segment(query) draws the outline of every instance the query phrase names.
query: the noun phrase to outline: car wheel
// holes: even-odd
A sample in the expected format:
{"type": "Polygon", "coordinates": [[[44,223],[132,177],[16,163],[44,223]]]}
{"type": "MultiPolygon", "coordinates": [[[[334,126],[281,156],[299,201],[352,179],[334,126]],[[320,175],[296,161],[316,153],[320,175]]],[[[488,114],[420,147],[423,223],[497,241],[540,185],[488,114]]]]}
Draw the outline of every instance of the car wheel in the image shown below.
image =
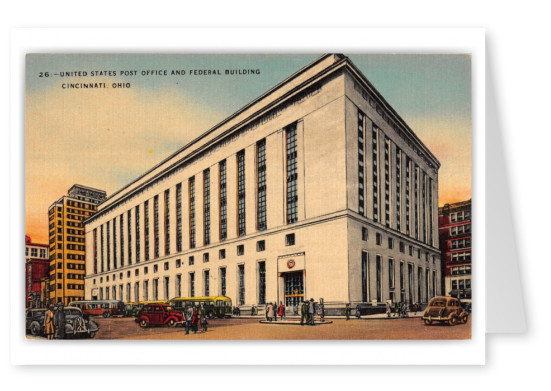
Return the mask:
{"type": "Polygon", "coordinates": [[[454,315],[455,316],[451,316],[448,322],[450,326],[454,326],[456,325],[458,320],[456,316],[454,315]]]}
{"type": "Polygon", "coordinates": [[[30,331],[31,335],[36,336],[38,336],[40,333],[40,326],[36,323],[32,323],[30,327],[30,331]]]}
{"type": "Polygon", "coordinates": [[[96,334],[95,332],[92,332],[89,334],[90,338],[94,338],[96,334]]]}
{"type": "Polygon", "coordinates": [[[108,318],[110,316],[109,312],[104,312],[103,315],[104,318],[108,318]]]}
{"type": "Polygon", "coordinates": [[[147,327],[148,325],[148,323],[146,319],[141,319],[139,323],[139,325],[143,328],[147,327]]]}
{"type": "Polygon", "coordinates": [[[432,325],[432,320],[428,319],[424,319],[425,326],[426,325],[432,325]]]}
{"type": "Polygon", "coordinates": [[[215,318],[216,316],[214,312],[215,311],[209,311],[208,314],[208,318],[211,319],[215,318]]]}
{"type": "Polygon", "coordinates": [[[462,323],[466,324],[468,320],[468,315],[463,315],[461,319],[462,323]]]}
{"type": "Polygon", "coordinates": [[[175,327],[176,325],[176,321],[174,319],[170,319],[168,323],[168,326],[171,327],[175,327]]]}

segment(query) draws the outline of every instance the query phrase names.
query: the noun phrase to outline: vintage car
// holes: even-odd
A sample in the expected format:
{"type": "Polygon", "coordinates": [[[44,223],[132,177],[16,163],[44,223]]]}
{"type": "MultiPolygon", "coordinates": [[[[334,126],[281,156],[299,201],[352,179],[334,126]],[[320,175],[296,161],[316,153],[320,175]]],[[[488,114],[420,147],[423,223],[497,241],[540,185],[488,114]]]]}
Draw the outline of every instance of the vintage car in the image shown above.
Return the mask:
{"type": "Polygon", "coordinates": [[[463,308],[459,300],[452,297],[436,297],[431,299],[422,317],[424,321],[425,325],[430,325],[434,322],[437,321],[441,323],[446,323],[453,326],[459,322],[466,323],[468,319],[468,313],[463,308]]]}
{"type": "MultiPolygon", "coordinates": [[[[93,338],[96,334],[98,330],[98,326],[93,321],[87,320],[83,317],[82,310],[77,307],[65,307],[64,310],[66,323],[65,326],[65,334],[66,338],[77,337],[88,337],[93,338]]],[[[44,336],[44,320],[47,309],[31,309],[26,312],[26,332],[34,336],[44,336]]]]}
{"type": "Polygon", "coordinates": [[[164,304],[146,304],[140,311],[135,321],[142,327],[167,325],[174,328],[177,324],[183,325],[183,314],[170,305],[164,304]]]}

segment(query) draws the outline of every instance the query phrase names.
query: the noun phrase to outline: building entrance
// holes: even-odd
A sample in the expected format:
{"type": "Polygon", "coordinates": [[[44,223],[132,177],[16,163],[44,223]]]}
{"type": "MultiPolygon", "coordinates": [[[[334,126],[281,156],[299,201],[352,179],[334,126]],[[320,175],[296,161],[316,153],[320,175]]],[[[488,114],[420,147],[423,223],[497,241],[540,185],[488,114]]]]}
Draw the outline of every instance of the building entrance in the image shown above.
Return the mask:
{"type": "Polygon", "coordinates": [[[304,282],[303,271],[284,273],[284,285],[285,307],[291,307],[297,305],[304,301],[304,282]]]}

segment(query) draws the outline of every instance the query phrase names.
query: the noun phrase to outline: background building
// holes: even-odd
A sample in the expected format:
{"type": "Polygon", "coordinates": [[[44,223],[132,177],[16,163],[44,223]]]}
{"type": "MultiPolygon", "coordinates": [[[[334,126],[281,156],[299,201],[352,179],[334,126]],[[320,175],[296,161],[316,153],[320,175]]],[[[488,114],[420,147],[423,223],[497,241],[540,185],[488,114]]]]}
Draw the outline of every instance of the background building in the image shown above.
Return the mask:
{"type": "Polygon", "coordinates": [[[32,239],[26,235],[25,238],[25,274],[26,282],[25,286],[26,308],[39,308],[43,307],[45,303],[41,295],[41,287],[40,283],[41,279],[49,277],[49,250],[47,244],[32,243],[32,239]]]}
{"type": "Polygon", "coordinates": [[[450,204],[446,204],[439,209],[439,218],[440,246],[442,253],[444,281],[444,294],[462,299],[472,299],[471,282],[472,277],[471,272],[471,200],[450,204]]]}
{"type": "Polygon", "coordinates": [[[85,250],[85,242],[83,221],[95,213],[98,205],[106,198],[106,192],[79,185],[73,185],[69,190],[67,196],[62,197],[48,208],[49,224],[50,266],[49,290],[49,303],[56,303],[62,301],[66,304],[73,300],[82,300],[84,296],[85,250]]]}
{"type": "Polygon", "coordinates": [[[437,214],[439,162],[346,56],[327,54],[313,62],[232,115],[107,199],[85,223],[86,247],[85,298],[120,299],[127,301],[167,299],[177,296],[227,295],[239,306],[259,305],[276,300],[291,306],[310,298],[324,298],[326,303],[357,303],[383,305],[387,301],[423,302],[440,293],[441,273],[437,214]]]}

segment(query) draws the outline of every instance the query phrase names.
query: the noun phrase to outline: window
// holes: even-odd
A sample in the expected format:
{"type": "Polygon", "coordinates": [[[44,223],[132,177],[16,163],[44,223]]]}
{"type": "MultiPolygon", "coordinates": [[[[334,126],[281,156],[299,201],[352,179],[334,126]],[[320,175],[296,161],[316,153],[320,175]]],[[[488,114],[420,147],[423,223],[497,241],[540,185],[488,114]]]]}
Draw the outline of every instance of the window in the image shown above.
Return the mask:
{"type": "Polygon", "coordinates": [[[158,196],[157,194],[154,198],[154,252],[154,258],[159,258],[160,255],[159,250],[159,203],[158,196]]]}
{"type": "Polygon", "coordinates": [[[189,179],[189,243],[191,249],[195,248],[196,243],[195,230],[195,178],[193,177],[189,179]]]}
{"type": "Polygon", "coordinates": [[[405,253],[405,244],[402,242],[400,242],[399,247],[401,253],[405,253]]]}
{"type": "Polygon", "coordinates": [[[265,304],[266,302],[266,271],[265,262],[263,261],[258,263],[258,281],[259,285],[258,290],[259,294],[258,301],[259,304],[265,304]]]}
{"type": "Polygon", "coordinates": [[[204,281],[203,285],[204,287],[204,296],[210,296],[210,274],[209,270],[205,270],[203,273],[203,277],[204,281]]]}
{"type": "Polygon", "coordinates": [[[106,239],[107,259],[107,270],[109,271],[111,268],[111,255],[110,248],[111,250],[110,241],[110,224],[109,220],[106,224],[106,239]]]}
{"type": "Polygon", "coordinates": [[[127,233],[128,263],[130,266],[132,263],[132,243],[131,222],[131,210],[127,210],[127,233]]]}
{"type": "Polygon", "coordinates": [[[237,248],[237,255],[239,256],[244,255],[244,245],[238,245],[237,248]]]}
{"type": "Polygon", "coordinates": [[[220,292],[222,296],[225,296],[226,294],[226,269],[227,268],[223,267],[219,269],[220,275],[220,292]]]}
{"type": "Polygon", "coordinates": [[[178,258],[175,262],[175,266],[176,268],[180,268],[181,266],[181,260],[179,259],[178,258]]]}
{"type": "Polygon", "coordinates": [[[368,253],[364,251],[362,251],[362,261],[361,265],[362,269],[362,302],[367,302],[368,300],[368,253]]]}
{"type": "Polygon", "coordinates": [[[146,267],[148,266],[144,267],[144,275],[147,274],[148,274],[148,267],[146,267]]]}
{"type": "Polygon", "coordinates": [[[226,257],[226,250],[224,249],[220,249],[219,252],[219,259],[225,259],[226,257]]]}
{"type": "Polygon", "coordinates": [[[170,255],[170,239],[171,241],[170,232],[170,193],[168,189],[164,193],[164,227],[165,251],[165,255],[170,255]]]}
{"type": "Polygon", "coordinates": [[[203,256],[203,263],[205,263],[209,262],[209,253],[204,253],[203,256]]]}
{"type": "Polygon", "coordinates": [[[368,229],[366,227],[362,227],[362,239],[363,241],[367,241],[368,239],[368,229]]]}
{"type": "Polygon", "coordinates": [[[365,185],[365,170],[364,166],[365,156],[365,145],[364,124],[363,126],[364,119],[364,115],[360,110],[358,113],[358,122],[357,126],[358,130],[358,211],[361,215],[365,215],[365,200],[364,196],[365,190],[364,183],[365,185]]]}
{"type": "Polygon", "coordinates": [[[210,245],[210,171],[211,170],[207,169],[203,171],[203,209],[204,241],[204,245],[210,245]]]}
{"type": "Polygon", "coordinates": [[[372,175],[373,191],[373,220],[377,222],[379,221],[379,210],[378,195],[379,191],[378,186],[378,171],[379,173],[378,164],[378,129],[374,124],[372,127],[372,153],[373,171],[372,175]]]}
{"type": "Polygon", "coordinates": [[[245,154],[243,150],[237,153],[237,204],[238,232],[238,236],[244,236],[246,233],[245,217],[246,218],[245,211],[246,213],[245,206],[245,154]]]}
{"type": "Polygon", "coordinates": [[[194,256],[189,256],[188,263],[189,267],[190,266],[194,265],[194,256]]]}
{"type": "Polygon", "coordinates": [[[227,203],[226,178],[226,161],[224,160],[219,163],[219,168],[220,172],[219,177],[219,186],[220,192],[219,196],[220,202],[220,217],[219,215],[220,223],[220,241],[224,241],[227,237],[227,203]]]}
{"type": "Polygon", "coordinates": [[[245,303],[245,273],[244,266],[245,265],[242,264],[238,265],[238,299],[239,305],[244,305],[245,303]]]}
{"type": "Polygon", "coordinates": [[[376,243],[377,245],[381,245],[382,243],[382,235],[380,233],[376,233],[376,243]]]}
{"type": "Polygon", "coordinates": [[[158,300],[158,278],[155,278],[153,281],[153,300],[158,300]]]}
{"type": "Polygon", "coordinates": [[[170,277],[166,276],[164,278],[164,300],[169,300],[169,278],[170,277]]]}
{"type": "Polygon", "coordinates": [[[389,259],[389,288],[394,288],[394,275],[395,271],[394,266],[394,261],[393,259],[389,259]]]}
{"type": "MultiPolygon", "coordinates": [[[[121,267],[123,267],[125,263],[124,256],[124,237],[123,233],[124,225],[124,218],[123,220],[124,215],[122,213],[119,217],[119,221],[120,241],[120,263],[121,267]]],[[[121,300],[122,298],[122,290],[121,292],[121,300]]]]}
{"type": "Polygon", "coordinates": [[[181,297],[181,274],[177,274],[179,275],[176,275],[175,289],[175,293],[176,297],[181,297]]]}
{"type": "Polygon", "coordinates": [[[285,242],[286,246],[291,246],[295,245],[295,234],[293,233],[289,234],[288,233],[285,237],[285,242]]]}
{"type": "Polygon", "coordinates": [[[149,205],[148,201],[145,201],[144,204],[144,254],[145,260],[148,261],[149,259],[149,205]]]}
{"type": "Polygon", "coordinates": [[[164,269],[165,271],[169,270],[169,262],[164,262],[164,269]]]}
{"type": "Polygon", "coordinates": [[[189,291],[190,297],[195,297],[195,274],[196,273],[192,272],[190,273],[189,274],[189,291]]]}
{"type": "Polygon", "coordinates": [[[176,248],[177,252],[182,252],[182,186],[180,182],[176,186],[176,248]]]}
{"type": "Polygon", "coordinates": [[[135,269],[135,276],[139,276],[139,269],[135,269]]]}
{"type": "Polygon", "coordinates": [[[156,273],[158,272],[158,265],[154,265],[153,268],[153,272],[156,273]]]}
{"type": "Polygon", "coordinates": [[[266,146],[265,138],[257,143],[256,153],[257,167],[257,230],[262,231],[266,230],[267,207],[266,204],[266,146]]]}
{"type": "MultiPolygon", "coordinates": [[[[127,272],[127,278],[130,278],[131,277],[131,273],[129,269],[127,272]]],[[[129,300],[130,302],[130,299],[129,300]]]]}
{"type": "Polygon", "coordinates": [[[388,247],[389,249],[393,249],[394,247],[394,240],[392,238],[388,238],[388,247]]]}
{"type": "Polygon", "coordinates": [[[135,206],[135,219],[136,239],[135,241],[136,245],[135,250],[136,248],[136,263],[140,263],[140,217],[139,206],[135,206]]]}
{"type": "Polygon", "coordinates": [[[256,244],[257,252],[259,252],[265,251],[265,241],[263,240],[259,241],[258,240],[256,244]]]}
{"type": "Polygon", "coordinates": [[[390,140],[385,136],[384,158],[385,170],[385,225],[390,229],[390,140]]]}
{"type": "Polygon", "coordinates": [[[287,209],[287,224],[295,223],[298,219],[298,191],[297,187],[298,171],[297,146],[297,138],[296,123],[295,123],[285,128],[286,142],[286,174],[287,186],[286,191],[287,201],[286,205],[287,209]]]}

